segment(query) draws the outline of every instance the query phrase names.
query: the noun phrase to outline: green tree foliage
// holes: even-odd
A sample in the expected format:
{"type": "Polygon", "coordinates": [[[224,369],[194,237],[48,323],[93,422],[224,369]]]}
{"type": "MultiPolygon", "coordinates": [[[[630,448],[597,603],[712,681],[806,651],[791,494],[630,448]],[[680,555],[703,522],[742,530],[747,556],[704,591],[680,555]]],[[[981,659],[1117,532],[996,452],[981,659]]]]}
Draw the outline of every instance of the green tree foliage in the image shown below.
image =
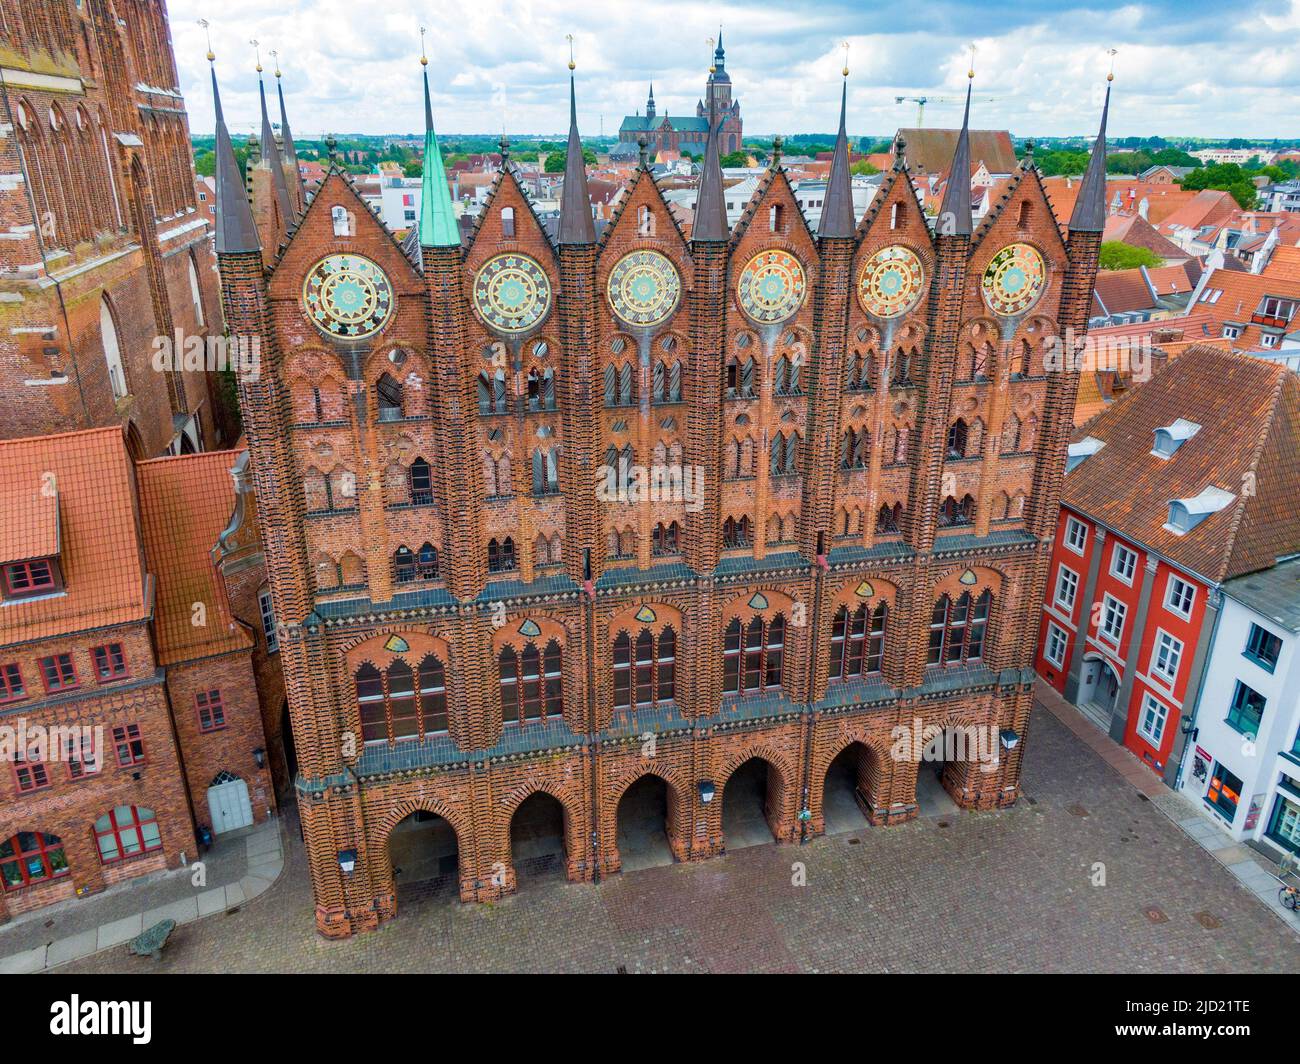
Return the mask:
{"type": "Polygon", "coordinates": [[[214,176],[215,172],[215,156],[214,152],[206,150],[196,152],[194,160],[195,172],[199,177],[214,176]]]}
{"type": "Polygon", "coordinates": [[[1252,209],[1255,205],[1257,194],[1250,175],[1239,164],[1217,164],[1198,169],[1186,175],[1180,182],[1184,189],[1199,190],[1213,189],[1229,191],[1242,209],[1252,209]]]}
{"type": "Polygon", "coordinates": [[[1108,241],[1101,244],[1099,265],[1102,270],[1117,270],[1134,269],[1141,266],[1153,267],[1160,266],[1162,261],[1155,253],[1146,248],[1129,245],[1119,241],[1108,241]]]}
{"type": "Polygon", "coordinates": [[[748,164],[749,153],[745,151],[735,151],[723,155],[720,160],[720,165],[725,168],[731,168],[746,167],[748,164]]]}
{"type": "MultiPolygon", "coordinates": [[[[566,150],[552,150],[547,156],[544,166],[544,173],[563,173],[566,166],[566,150]]],[[[583,152],[584,164],[589,165],[595,165],[597,161],[595,153],[590,149],[584,147],[583,152]]]]}
{"type": "Polygon", "coordinates": [[[852,175],[859,176],[876,174],[880,172],[879,169],[864,159],[853,163],[850,168],[852,175]]]}

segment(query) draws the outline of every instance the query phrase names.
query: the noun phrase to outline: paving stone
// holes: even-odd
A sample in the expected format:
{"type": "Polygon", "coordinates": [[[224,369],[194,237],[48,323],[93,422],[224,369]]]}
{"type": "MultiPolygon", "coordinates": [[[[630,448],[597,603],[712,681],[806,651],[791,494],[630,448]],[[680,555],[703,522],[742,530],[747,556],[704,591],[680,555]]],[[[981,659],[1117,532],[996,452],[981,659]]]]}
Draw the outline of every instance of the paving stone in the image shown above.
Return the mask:
{"type": "Polygon", "coordinates": [[[49,945],[46,956],[46,965],[51,967],[75,959],[88,956],[96,952],[98,948],[98,929],[91,929],[75,935],[54,941],[49,945]]]}
{"type": "Polygon", "coordinates": [[[42,971],[46,966],[46,946],[42,945],[4,958],[0,958],[0,974],[31,974],[42,971]]]}
{"type": "Polygon", "coordinates": [[[226,907],[225,896],[225,891],[223,887],[218,887],[201,893],[196,898],[198,913],[200,917],[222,911],[226,907]]]}
{"type": "Polygon", "coordinates": [[[97,949],[104,949],[125,942],[141,933],[143,926],[142,913],[138,913],[101,926],[98,928],[97,949]]]}
{"type": "Polygon", "coordinates": [[[194,921],[198,916],[197,896],[192,896],[146,911],[143,915],[143,927],[148,928],[161,921],[167,919],[175,920],[179,924],[194,921]]]}

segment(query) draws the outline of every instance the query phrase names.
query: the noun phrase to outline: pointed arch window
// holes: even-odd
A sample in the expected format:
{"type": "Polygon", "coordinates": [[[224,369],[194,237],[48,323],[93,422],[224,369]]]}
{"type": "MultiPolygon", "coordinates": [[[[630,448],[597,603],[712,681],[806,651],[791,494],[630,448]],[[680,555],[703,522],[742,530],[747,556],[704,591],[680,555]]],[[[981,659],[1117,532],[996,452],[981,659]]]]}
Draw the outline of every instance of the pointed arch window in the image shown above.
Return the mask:
{"type": "Polygon", "coordinates": [[[537,496],[553,495],[559,493],[558,474],[558,448],[535,449],[532,456],[532,495],[537,496]]]}
{"type": "Polygon", "coordinates": [[[933,666],[982,661],[992,603],[991,591],[986,589],[975,599],[968,590],[955,599],[945,593],[935,602],[929,629],[927,664],[933,666]]]}
{"type": "Polygon", "coordinates": [[[868,391],[872,389],[873,385],[874,360],[869,352],[854,349],[849,352],[846,361],[846,379],[845,383],[847,391],[868,391]]]}
{"type": "Polygon", "coordinates": [[[656,405],[682,402],[682,386],[683,370],[681,361],[656,362],[653,369],[652,400],[656,405]]]}
{"type": "Polygon", "coordinates": [[[723,549],[741,549],[750,547],[752,543],[752,534],[750,518],[742,515],[738,520],[730,516],[725,520],[723,528],[723,549]]]}
{"type": "Polygon", "coordinates": [[[410,494],[411,505],[430,505],[433,501],[433,495],[431,469],[427,462],[421,457],[414,460],[408,470],[408,483],[410,494]]]}
{"type": "Polygon", "coordinates": [[[675,692],[675,668],[676,634],[669,625],[661,631],[657,638],[649,627],[642,628],[633,639],[625,630],[617,635],[612,648],[614,703],[615,709],[630,709],[634,704],[638,707],[659,705],[673,700],[675,692]]]}
{"type": "Polygon", "coordinates": [[[101,337],[110,385],[114,399],[124,399],[129,393],[129,386],[120,350],[117,330],[113,314],[106,297],[101,297],[100,306],[100,317],[101,337]]]}
{"type": "Polygon", "coordinates": [[[560,717],[563,711],[562,688],[562,652],[558,642],[552,638],[541,652],[534,642],[526,643],[521,653],[512,645],[504,646],[499,655],[499,677],[504,723],[522,725],[560,717]]]}
{"type": "Polygon", "coordinates": [[[851,427],[843,434],[841,450],[841,470],[865,469],[870,466],[870,437],[867,428],[857,429],[851,427]]]}
{"type": "Polygon", "coordinates": [[[732,617],[724,633],[724,693],[745,695],[782,687],[785,630],[786,624],[783,614],[778,614],[769,621],[757,614],[744,626],[739,618],[732,617]]]}
{"type": "Polygon", "coordinates": [[[499,541],[495,538],[490,539],[488,545],[488,570],[492,573],[514,572],[516,568],[515,546],[511,537],[507,537],[499,541]]]}
{"type": "Polygon", "coordinates": [[[799,396],[803,394],[800,379],[800,365],[798,361],[783,356],[778,359],[774,369],[774,379],[773,384],[775,394],[779,396],[799,396]]]}
{"type": "Polygon", "coordinates": [[[975,518],[975,501],[972,495],[966,493],[959,502],[953,495],[946,497],[940,507],[938,515],[938,526],[942,528],[947,527],[959,527],[971,525],[975,518]]]}
{"type": "Polygon", "coordinates": [[[883,503],[877,514],[876,529],[876,534],[891,534],[901,532],[903,509],[901,502],[897,502],[891,506],[883,503]]]}
{"type": "Polygon", "coordinates": [[[797,431],[788,434],[780,433],[774,436],[770,445],[770,472],[773,477],[798,475],[799,469],[799,454],[801,439],[797,431]]]}
{"type": "Polygon", "coordinates": [[[946,446],[948,460],[956,460],[966,457],[968,442],[968,428],[964,419],[958,418],[950,426],[947,437],[946,446]]]}
{"type": "Polygon", "coordinates": [[[659,557],[678,554],[681,550],[681,529],[678,522],[674,521],[667,524],[660,523],[655,526],[652,533],[652,556],[659,557]]]}
{"type": "Polygon", "coordinates": [[[851,612],[847,606],[841,606],[833,621],[831,645],[830,679],[843,680],[880,672],[888,617],[888,605],[882,602],[872,611],[863,603],[851,612]]]}
{"type": "Polygon", "coordinates": [[[486,371],[479,374],[477,380],[477,389],[479,413],[483,415],[505,414],[508,408],[504,370],[498,370],[489,375],[486,371]]]}
{"type": "Polygon", "coordinates": [[[401,383],[386,372],[380,376],[376,386],[376,393],[378,405],[378,415],[381,422],[401,420],[404,416],[403,403],[403,389],[401,383]]]}

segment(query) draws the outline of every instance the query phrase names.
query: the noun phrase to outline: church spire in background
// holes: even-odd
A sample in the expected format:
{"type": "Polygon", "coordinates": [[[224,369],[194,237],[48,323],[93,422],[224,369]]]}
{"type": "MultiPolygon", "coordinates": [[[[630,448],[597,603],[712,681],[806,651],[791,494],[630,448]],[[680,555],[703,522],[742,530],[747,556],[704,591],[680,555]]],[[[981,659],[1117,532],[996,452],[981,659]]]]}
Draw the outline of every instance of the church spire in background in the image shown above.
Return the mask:
{"type": "Polygon", "coordinates": [[[443,161],[434,128],[427,69],[428,63],[423,41],[425,29],[421,26],[422,61],[425,114],[425,138],[422,171],[422,188],[419,233],[420,245],[428,247],[458,246],[461,242],[443,161]]]}
{"type": "MultiPolygon", "coordinates": [[[[280,151],[269,118],[259,50],[256,68],[258,76],[262,126],[261,130],[259,166],[264,166],[270,170],[274,193],[281,217],[281,231],[283,235],[295,216],[290,200],[280,151]]],[[[251,43],[257,48],[259,43],[254,39],[251,43]]]]}
{"type": "Polygon", "coordinates": [[[576,92],[574,80],[573,37],[569,34],[570,56],[570,122],[565,170],[561,195],[560,215],[557,238],[560,244],[587,244],[595,242],[595,233],[581,141],[578,131],[576,113],[576,92]]]}
{"type": "Polygon", "coordinates": [[[847,84],[848,69],[847,62],[848,42],[845,42],[845,64],[842,72],[843,78],[840,120],[818,232],[819,237],[852,237],[855,227],[849,154],[846,126],[847,84]]]}

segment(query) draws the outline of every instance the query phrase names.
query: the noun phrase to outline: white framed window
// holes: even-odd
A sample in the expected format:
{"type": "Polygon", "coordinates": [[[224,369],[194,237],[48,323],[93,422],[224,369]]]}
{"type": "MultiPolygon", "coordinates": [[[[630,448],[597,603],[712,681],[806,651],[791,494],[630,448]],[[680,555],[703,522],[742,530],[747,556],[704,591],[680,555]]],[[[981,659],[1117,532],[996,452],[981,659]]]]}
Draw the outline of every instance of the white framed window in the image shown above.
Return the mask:
{"type": "Polygon", "coordinates": [[[1139,733],[1156,747],[1160,747],[1168,716],[1169,710],[1150,693],[1145,696],[1138,727],[1139,733]]]}
{"type": "Polygon", "coordinates": [[[1044,647],[1044,658],[1051,664],[1059,668],[1063,667],[1068,643],[1068,638],[1066,632],[1056,624],[1049,622],[1044,647]]]}
{"type": "Polygon", "coordinates": [[[271,595],[268,589],[261,589],[258,594],[259,607],[268,653],[275,653],[278,649],[278,639],[271,595]]]}
{"type": "Polygon", "coordinates": [[[1164,606],[1167,610],[1185,619],[1189,620],[1195,597],[1195,585],[1178,577],[1171,575],[1167,584],[1164,606]]]}
{"type": "Polygon", "coordinates": [[[1183,642],[1162,630],[1158,630],[1150,664],[1150,673],[1171,687],[1176,677],[1183,650],[1183,642]]]}
{"type": "Polygon", "coordinates": [[[1111,564],[1111,574],[1128,585],[1132,585],[1138,556],[1136,552],[1117,542],[1114,546],[1111,564]]]}
{"type": "Polygon", "coordinates": [[[1261,335],[1261,343],[1263,347],[1270,348],[1277,348],[1279,337],[1275,334],[1270,334],[1266,333],[1261,335]]]}
{"type": "Polygon", "coordinates": [[[1124,603],[1107,594],[1103,599],[1099,624],[1099,633],[1109,641],[1118,646],[1122,635],[1127,609],[1124,603]]]}
{"type": "Polygon", "coordinates": [[[1222,329],[1222,336],[1225,338],[1234,339],[1239,337],[1240,333],[1240,329],[1236,326],[1228,325],[1224,325],[1222,329]]]}
{"type": "Polygon", "coordinates": [[[1054,597],[1055,604],[1063,608],[1067,613],[1073,609],[1076,600],[1079,581],[1078,574],[1064,566],[1060,566],[1054,597]]]}
{"type": "Polygon", "coordinates": [[[1082,555],[1086,546],[1087,536],[1087,526],[1082,522],[1072,517],[1067,519],[1067,523],[1064,540],[1066,546],[1077,554],[1082,555]]]}

